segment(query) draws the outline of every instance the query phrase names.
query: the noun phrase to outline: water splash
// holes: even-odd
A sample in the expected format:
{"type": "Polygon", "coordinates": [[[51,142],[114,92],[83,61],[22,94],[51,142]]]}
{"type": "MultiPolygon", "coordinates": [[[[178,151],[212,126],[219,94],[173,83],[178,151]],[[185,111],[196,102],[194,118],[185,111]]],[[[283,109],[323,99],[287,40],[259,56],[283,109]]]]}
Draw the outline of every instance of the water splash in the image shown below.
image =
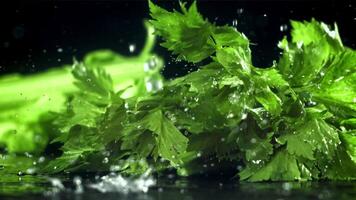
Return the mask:
{"type": "Polygon", "coordinates": [[[45,192],[48,194],[46,195],[51,195],[56,194],[60,192],[65,190],[65,188],[61,180],[57,178],[50,178],[49,180],[52,186],[52,191],[45,192]]]}
{"type": "Polygon", "coordinates": [[[73,183],[75,186],[75,193],[78,194],[79,194],[83,193],[84,189],[83,191],[82,179],[79,177],[74,177],[73,182],[73,183]]]}
{"type": "Polygon", "coordinates": [[[155,185],[156,183],[155,179],[148,175],[149,171],[142,176],[138,178],[127,178],[122,176],[118,174],[112,174],[101,177],[101,181],[97,183],[93,184],[90,184],[89,187],[97,190],[103,193],[110,192],[117,192],[126,194],[129,193],[135,193],[144,192],[144,193],[148,192],[148,191],[150,187],[155,185]]]}

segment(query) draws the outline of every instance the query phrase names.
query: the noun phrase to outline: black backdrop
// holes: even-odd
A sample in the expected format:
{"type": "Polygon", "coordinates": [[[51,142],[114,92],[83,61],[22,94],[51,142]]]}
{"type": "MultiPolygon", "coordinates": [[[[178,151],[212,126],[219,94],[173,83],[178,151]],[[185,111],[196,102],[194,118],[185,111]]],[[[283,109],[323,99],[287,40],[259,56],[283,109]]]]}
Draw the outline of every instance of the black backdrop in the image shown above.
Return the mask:
{"type": "MultiPolygon", "coordinates": [[[[142,20],[149,17],[147,1],[99,0],[66,0],[41,0],[29,1],[1,1],[0,6],[0,74],[16,72],[23,73],[30,73],[65,64],[71,63],[73,56],[79,59],[88,52],[98,49],[111,49],[126,55],[130,55],[128,46],[132,43],[136,45],[138,52],[144,42],[145,36],[142,20]]],[[[253,61],[256,66],[270,66],[273,60],[277,59],[279,54],[276,44],[289,31],[287,26],[287,31],[281,31],[281,25],[285,29],[291,19],[298,20],[309,20],[313,17],[330,24],[335,22],[338,24],[342,40],[346,46],[356,48],[356,6],[353,1],[331,0],[253,0],[217,1],[198,0],[198,6],[201,13],[212,21],[218,24],[231,24],[237,19],[237,29],[245,33],[254,45],[251,46],[253,53],[253,61]]],[[[163,73],[168,77],[185,74],[188,68],[181,68],[178,63],[170,62],[163,73]]],[[[161,1],[157,3],[166,8],[178,8],[178,1],[161,1]]],[[[169,60],[169,53],[157,45],[156,51],[169,60]]]]}

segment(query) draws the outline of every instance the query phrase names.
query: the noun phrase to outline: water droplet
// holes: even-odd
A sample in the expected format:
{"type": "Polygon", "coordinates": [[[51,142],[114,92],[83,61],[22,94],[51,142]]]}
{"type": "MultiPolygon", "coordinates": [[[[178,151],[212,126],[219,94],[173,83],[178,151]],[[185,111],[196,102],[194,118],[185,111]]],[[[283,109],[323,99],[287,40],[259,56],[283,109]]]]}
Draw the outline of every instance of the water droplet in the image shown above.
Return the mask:
{"type": "Polygon", "coordinates": [[[238,24],[237,18],[236,20],[235,18],[232,22],[232,26],[237,26],[238,24]]]}
{"type": "Polygon", "coordinates": [[[146,90],[149,92],[155,92],[163,88],[163,85],[162,80],[150,80],[146,81],[146,90]]]}
{"type": "Polygon", "coordinates": [[[33,157],[33,155],[27,152],[24,153],[26,157],[31,158],[33,157]]]}
{"type": "MultiPolygon", "coordinates": [[[[317,104],[317,102],[312,101],[308,101],[307,100],[306,105],[310,107],[318,105],[317,104]]],[[[300,113],[303,114],[303,113],[304,112],[300,113]]]]}
{"type": "Polygon", "coordinates": [[[102,162],[103,163],[105,164],[109,162],[109,161],[108,157],[105,157],[102,162]]]}
{"type": "Polygon", "coordinates": [[[239,8],[238,10],[237,8],[237,14],[239,14],[239,15],[243,13],[244,11],[244,9],[243,8],[239,8]]]}
{"type": "Polygon", "coordinates": [[[73,182],[75,186],[75,193],[77,194],[79,194],[83,193],[82,179],[79,177],[77,176],[73,178],[73,182]]]}
{"type": "Polygon", "coordinates": [[[258,141],[254,138],[253,138],[249,141],[254,144],[255,143],[258,141]]]}
{"type": "Polygon", "coordinates": [[[134,52],[136,47],[135,44],[130,44],[129,47],[129,52],[132,53],[134,52]]]}
{"type": "Polygon", "coordinates": [[[284,24],[280,26],[280,31],[283,32],[287,31],[288,27],[286,24],[284,24]]]}
{"type": "Polygon", "coordinates": [[[36,171],[36,169],[34,168],[28,168],[26,171],[27,174],[34,174],[36,171]]]}
{"type": "Polygon", "coordinates": [[[156,57],[152,57],[149,62],[149,65],[150,69],[154,69],[157,65],[158,62],[156,57]]]}
{"type": "Polygon", "coordinates": [[[172,179],[176,176],[173,174],[168,174],[167,177],[168,179],[172,179]]]}
{"type": "Polygon", "coordinates": [[[154,70],[158,65],[158,61],[156,57],[152,57],[151,59],[144,63],[144,71],[147,72],[151,70],[154,70]]]}
{"type": "Polygon", "coordinates": [[[40,158],[39,156],[38,163],[43,163],[45,161],[45,157],[41,156],[40,158]]]}
{"type": "Polygon", "coordinates": [[[267,14],[265,14],[262,16],[267,17],[267,14]]]}
{"type": "Polygon", "coordinates": [[[230,119],[234,117],[234,114],[233,113],[229,113],[227,116],[227,119],[230,119]]]}
{"type": "Polygon", "coordinates": [[[252,160],[252,163],[254,164],[258,164],[262,161],[260,160],[252,160]]]}
{"type": "Polygon", "coordinates": [[[63,184],[60,179],[56,178],[53,178],[49,179],[51,183],[52,186],[60,190],[63,190],[65,188],[63,184]]]}
{"type": "Polygon", "coordinates": [[[58,53],[62,53],[63,51],[63,49],[62,48],[58,48],[57,51],[58,53]]]}
{"type": "Polygon", "coordinates": [[[200,153],[201,152],[197,153],[197,157],[201,157],[203,155],[200,153]]]}

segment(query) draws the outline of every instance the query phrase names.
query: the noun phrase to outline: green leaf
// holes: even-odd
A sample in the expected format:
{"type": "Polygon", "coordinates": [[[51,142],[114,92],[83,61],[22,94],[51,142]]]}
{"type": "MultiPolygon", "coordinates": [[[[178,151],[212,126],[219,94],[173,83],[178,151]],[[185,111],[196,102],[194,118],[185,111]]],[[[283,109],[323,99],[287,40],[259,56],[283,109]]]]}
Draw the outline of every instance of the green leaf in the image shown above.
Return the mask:
{"type": "Polygon", "coordinates": [[[181,163],[179,156],[186,151],[188,140],[174,125],[171,121],[164,116],[161,110],[154,110],[142,119],[142,125],[153,133],[156,141],[158,155],[172,162],[173,165],[177,165],[181,163]]]}
{"type": "Polygon", "coordinates": [[[318,43],[327,42],[332,48],[337,49],[342,48],[343,46],[339,35],[338,30],[336,25],[334,25],[334,30],[332,30],[324,23],[317,22],[314,18],[310,22],[304,21],[305,22],[291,21],[292,29],[291,33],[292,37],[292,42],[295,43],[301,42],[305,45],[308,45],[312,43],[318,43]]]}
{"type": "Polygon", "coordinates": [[[214,45],[210,35],[211,35],[211,24],[205,20],[203,18],[197,11],[196,2],[193,2],[188,10],[183,3],[180,4],[182,13],[176,11],[170,12],[163,9],[149,1],[150,13],[153,20],[149,20],[155,28],[155,33],[166,40],[161,45],[174,53],[172,54],[177,54],[179,59],[180,59],[195,63],[199,62],[209,57],[214,51],[214,45]]]}
{"type": "Polygon", "coordinates": [[[255,72],[259,75],[259,79],[264,82],[270,87],[279,89],[283,89],[289,87],[289,83],[285,80],[278,70],[278,69],[277,69],[273,67],[264,69],[255,68],[255,72]]]}
{"type": "Polygon", "coordinates": [[[251,123],[247,124],[246,122],[242,122],[237,130],[237,144],[240,150],[240,151],[244,152],[244,158],[247,163],[258,163],[268,161],[270,157],[273,153],[273,145],[271,144],[271,140],[274,133],[267,133],[259,128],[257,124],[253,122],[253,120],[248,118],[248,120],[251,120],[251,123]]]}
{"type": "Polygon", "coordinates": [[[246,56],[246,51],[240,47],[235,48],[231,47],[227,47],[219,49],[216,52],[216,57],[218,62],[222,64],[225,68],[228,71],[232,73],[237,73],[234,71],[239,70],[243,70],[247,72],[251,72],[251,64],[247,57],[246,56]]]}
{"type": "Polygon", "coordinates": [[[291,155],[300,156],[307,159],[311,160],[315,160],[316,152],[324,156],[322,157],[316,157],[319,159],[324,159],[324,157],[331,161],[334,157],[340,142],[339,135],[336,129],[328,124],[322,119],[318,116],[312,115],[309,112],[304,120],[292,121],[293,124],[286,134],[279,137],[278,140],[281,144],[287,144],[287,150],[291,155]]]}
{"type": "Polygon", "coordinates": [[[73,64],[73,69],[72,73],[76,80],[74,83],[81,91],[86,97],[88,102],[92,102],[101,105],[98,103],[108,104],[110,101],[110,97],[113,91],[113,83],[111,77],[101,68],[96,67],[94,68],[86,66],[82,63],[77,63],[77,62],[73,64]]]}
{"type": "Polygon", "coordinates": [[[253,182],[262,181],[269,181],[267,180],[276,181],[291,181],[300,180],[301,176],[301,173],[298,167],[296,159],[285,150],[281,150],[274,155],[272,159],[268,163],[261,167],[255,166],[248,166],[242,171],[239,174],[241,180],[245,180],[253,182]]]}
{"type": "Polygon", "coordinates": [[[80,90],[79,92],[74,95],[74,96],[68,103],[67,111],[63,113],[58,114],[58,119],[53,123],[64,133],[57,138],[52,142],[65,142],[70,128],[76,125],[81,125],[95,128],[97,125],[100,116],[104,114],[107,106],[109,106],[111,102],[115,95],[113,91],[113,86],[112,81],[110,77],[103,69],[97,68],[88,67],[81,63],[75,63],[73,67],[73,74],[75,78],[75,83],[80,90]]]}
{"type": "Polygon", "coordinates": [[[214,40],[217,46],[221,48],[226,47],[232,47],[236,49],[237,49],[241,48],[244,53],[245,51],[246,60],[250,60],[251,58],[249,45],[249,41],[246,36],[242,33],[238,32],[235,28],[227,26],[223,26],[221,27],[215,27],[213,35],[214,40]]]}
{"type": "Polygon", "coordinates": [[[269,87],[264,87],[266,88],[262,88],[255,93],[255,97],[258,102],[269,112],[274,116],[278,116],[281,112],[282,110],[281,105],[282,103],[278,96],[271,91],[269,87]]]}
{"type": "Polygon", "coordinates": [[[345,132],[341,133],[341,140],[346,149],[347,152],[351,158],[351,159],[355,164],[356,166],[356,132],[355,130],[353,131],[345,132]]]}
{"type": "Polygon", "coordinates": [[[336,154],[335,159],[331,162],[330,162],[328,166],[325,170],[324,177],[329,179],[332,180],[356,180],[356,164],[352,159],[345,148],[341,146],[336,154]]]}
{"type": "Polygon", "coordinates": [[[285,79],[289,81],[291,86],[295,86],[297,87],[309,84],[309,82],[318,77],[317,76],[327,64],[333,55],[343,50],[343,48],[336,26],[334,30],[330,30],[326,24],[313,20],[310,22],[298,22],[292,21],[292,42],[288,43],[285,37],[279,44],[279,47],[283,49],[283,54],[277,66],[285,79]]]}
{"type": "Polygon", "coordinates": [[[189,142],[188,147],[187,149],[188,153],[193,153],[193,159],[201,157],[199,156],[207,157],[211,156],[215,156],[220,160],[226,159],[227,160],[231,160],[235,159],[238,148],[238,147],[235,142],[236,141],[229,141],[228,139],[229,135],[227,133],[221,132],[213,132],[211,133],[206,133],[196,134],[189,137],[189,142]]]}
{"type": "Polygon", "coordinates": [[[333,58],[329,66],[325,71],[325,75],[317,86],[312,90],[312,94],[315,100],[324,104],[335,114],[339,116],[348,117],[356,117],[356,51],[348,49],[333,58]]]}
{"type": "Polygon", "coordinates": [[[59,157],[49,162],[41,171],[43,173],[49,173],[53,174],[65,171],[71,171],[76,169],[87,163],[86,159],[88,155],[92,154],[95,152],[103,150],[103,145],[98,138],[99,136],[95,131],[95,129],[90,128],[83,126],[73,126],[70,130],[68,134],[67,142],[61,147],[63,154],[59,157]]]}

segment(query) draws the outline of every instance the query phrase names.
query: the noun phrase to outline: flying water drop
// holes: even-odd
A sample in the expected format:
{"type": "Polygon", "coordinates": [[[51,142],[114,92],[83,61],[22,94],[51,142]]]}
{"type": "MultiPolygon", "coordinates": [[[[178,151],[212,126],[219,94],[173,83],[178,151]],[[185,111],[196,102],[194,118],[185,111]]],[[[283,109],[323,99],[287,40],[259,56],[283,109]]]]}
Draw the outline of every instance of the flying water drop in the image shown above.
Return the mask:
{"type": "Polygon", "coordinates": [[[241,15],[244,11],[244,9],[243,8],[239,8],[238,10],[237,8],[237,14],[241,15]]]}
{"type": "Polygon", "coordinates": [[[147,79],[145,86],[146,84],[146,90],[149,92],[155,92],[163,88],[163,84],[162,80],[149,79],[148,81],[147,79]]]}
{"type": "Polygon", "coordinates": [[[232,26],[237,26],[238,24],[238,22],[235,18],[232,22],[232,26]]]}
{"type": "Polygon", "coordinates": [[[129,52],[132,53],[134,52],[136,48],[135,44],[130,44],[129,47],[129,52]]]}
{"type": "Polygon", "coordinates": [[[280,31],[283,32],[287,31],[288,27],[286,24],[284,24],[280,26],[280,31]]]}

